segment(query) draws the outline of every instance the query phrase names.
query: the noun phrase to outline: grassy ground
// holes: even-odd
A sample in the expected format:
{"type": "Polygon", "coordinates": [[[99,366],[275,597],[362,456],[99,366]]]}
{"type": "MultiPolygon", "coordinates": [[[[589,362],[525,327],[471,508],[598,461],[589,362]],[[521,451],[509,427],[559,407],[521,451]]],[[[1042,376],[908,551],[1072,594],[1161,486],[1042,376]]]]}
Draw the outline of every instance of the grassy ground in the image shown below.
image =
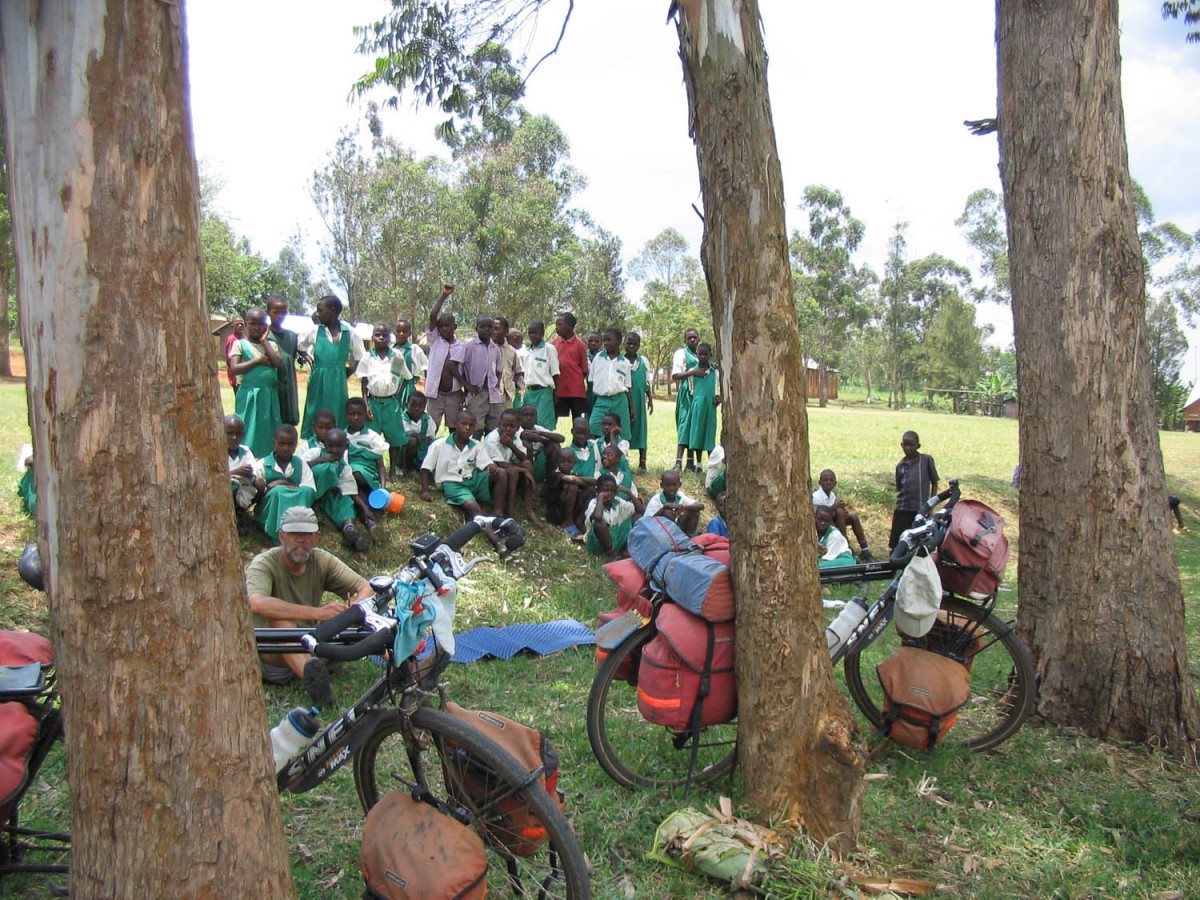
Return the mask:
{"type": "MultiPolygon", "coordinates": [[[[890,749],[872,763],[863,824],[859,853],[845,863],[853,872],[927,879],[940,885],[939,896],[1166,897],[1200,883],[1200,780],[1145,748],[1096,742],[1043,726],[1028,726],[1010,742],[982,757],[944,750],[929,757],[890,749]]],[[[450,667],[451,696],[465,706],[490,709],[536,723],[552,736],[560,752],[571,817],[595,869],[594,888],[598,897],[723,897],[720,886],[646,860],[656,826],[676,807],[716,802],[717,792],[681,797],[619,789],[596,766],[587,743],[583,711],[595,664],[592,647],[551,655],[450,667]]],[[[1017,494],[1007,485],[1017,458],[1017,427],[1014,421],[959,417],[914,410],[891,412],[853,401],[810,411],[812,472],[831,466],[839,475],[839,492],[860,511],[872,543],[886,546],[892,496],[890,484],[902,431],[916,429],[944,478],[960,477],[966,495],[985,500],[1007,517],[1010,537],[1017,538],[1017,494]]],[[[571,618],[593,625],[597,612],[614,606],[612,589],[595,562],[558,534],[545,529],[505,566],[480,567],[463,587],[457,629],[571,618]]],[[[304,897],[359,897],[357,853],[361,821],[348,768],[314,793],[282,798],[296,884],[304,897]]],[[[16,580],[14,561],[33,529],[16,506],[11,468],[0,489],[0,628],[45,628],[45,601],[16,580]]],[[[383,541],[352,564],[366,575],[393,571],[406,561],[405,543],[419,532],[450,530],[457,520],[442,503],[421,504],[410,481],[401,488],[411,499],[403,515],[387,523],[383,541]]],[[[1200,508],[1200,436],[1165,433],[1163,443],[1171,491],[1183,497],[1185,516],[1200,508]]],[[[840,865],[799,866],[773,889],[774,896],[854,896],[840,865]]],[[[1200,628],[1196,624],[1200,521],[1195,530],[1175,538],[1190,616],[1189,647],[1193,678],[1200,682],[1200,628]]],[[[27,434],[23,384],[0,384],[0,458],[11,458],[27,434]]],[[[651,471],[673,462],[672,407],[664,402],[651,420],[651,471]]],[[[346,704],[376,676],[371,663],[341,667],[333,685],[346,704]]],[[[305,697],[297,690],[267,688],[266,727],[305,697]]],[[[43,896],[44,881],[5,882],[10,895],[43,896]]],[[[66,793],[54,781],[38,798],[61,809],[66,793]]],[[[266,545],[251,537],[240,544],[244,561],[266,545]]],[[[687,475],[684,490],[698,497],[703,493],[700,476],[687,475]]],[[[653,490],[653,479],[642,477],[643,494],[653,490]]],[[[1002,601],[1012,607],[1016,596],[1008,591],[1002,601]]]]}

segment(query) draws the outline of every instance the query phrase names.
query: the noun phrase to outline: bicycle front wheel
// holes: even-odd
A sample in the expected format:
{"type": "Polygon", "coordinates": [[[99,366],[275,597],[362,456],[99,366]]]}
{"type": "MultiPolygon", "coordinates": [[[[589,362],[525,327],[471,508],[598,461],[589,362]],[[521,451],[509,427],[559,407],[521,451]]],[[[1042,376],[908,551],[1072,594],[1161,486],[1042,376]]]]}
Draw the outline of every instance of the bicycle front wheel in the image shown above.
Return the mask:
{"type": "Polygon", "coordinates": [[[679,732],[648,722],[640,713],[637,700],[637,672],[642,649],[654,636],[653,628],[643,627],[632,634],[608,654],[595,676],[589,696],[587,714],[588,737],[594,754],[604,771],[622,786],[633,787],[673,788],[685,785],[695,749],[695,766],[691,779],[695,784],[711,780],[729,771],[734,761],[737,727],[735,722],[703,728],[694,743],[690,732],[679,732]]]}
{"type": "MultiPolygon", "coordinates": [[[[907,641],[911,645],[967,660],[970,668],[970,699],[959,711],[955,722],[945,738],[946,743],[957,743],[977,752],[990,749],[1012,736],[1032,711],[1036,693],[1036,673],[1027,649],[1016,634],[1014,622],[1007,622],[969,601],[947,595],[943,599],[939,621],[926,637],[907,641]]],[[[900,640],[894,628],[862,650],[848,653],[844,660],[845,681],[852,698],[865,717],[877,728],[882,724],[885,700],[882,688],[873,670],[899,646],[900,640]]]]}
{"type": "Polygon", "coordinates": [[[473,829],[482,838],[489,855],[488,879],[490,896],[587,899],[590,894],[586,859],[569,823],[545,789],[515,759],[489,738],[438,709],[420,708],[410,718],[417,746],[410,746],[399,710],[384,718],[355,756],[354,773],[359,799],[367,812],[390,790],[405,790],[473,829]],[[532,847],[527,823],[523,829],[511,817],[513,804],[527,804],[545,831],[545,841],[532,847]]]}

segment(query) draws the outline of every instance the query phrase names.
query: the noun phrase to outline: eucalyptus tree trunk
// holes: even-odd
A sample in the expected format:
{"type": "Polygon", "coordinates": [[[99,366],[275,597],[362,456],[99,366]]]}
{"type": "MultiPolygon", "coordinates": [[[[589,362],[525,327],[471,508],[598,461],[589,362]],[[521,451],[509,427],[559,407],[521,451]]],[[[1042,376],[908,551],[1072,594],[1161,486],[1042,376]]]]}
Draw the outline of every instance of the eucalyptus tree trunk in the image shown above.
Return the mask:
{"type": "Polygon", "coordinates": [[[1157,743],[1177,755],[1194,756],[1200,720],[1186,658],[1184,608],[1170,527],[1162,459],[1157,434],[1145,322],[1145,284],[1123,122],[1117,4],[1075,0],[1038,3],[998,0],[999,129],[1021,402],[1020,631],[1034,655],[1041,683],[1037,711],[1053,723],[1078,727],[1095,736],[1157,743]]]}
{"type": "Polygon", "coordinates": [[[22,329],[26,348],[42,554],[48,562],[51,627],[64,703],[73,838],[71,895],[78,897],[272,897],[291,894],[287,854],[268,756],[262,697],[232,518],[202,282],[196,172],[188,107],[182,4],[150,0],[8,0],[0,5],[0,57],[22,329]]]}
{"type": "Polygon", "coordinates": [[[792,297],[782,181],[766,84],[766,61],[756,0],[686,0],[680,3],[678,30],[703,194],[705,221],[702,255],[721,352],[730,379],[724,433],[730,467],[728,505],[738,609],[739,746],[748,802],[764,814],[802,823],[812,835],[849,847],[859,830],[865,761],[858,727],[834,681],[825,642],[811,504],[797,501],[810,495],[804,365],[792,297]]]}

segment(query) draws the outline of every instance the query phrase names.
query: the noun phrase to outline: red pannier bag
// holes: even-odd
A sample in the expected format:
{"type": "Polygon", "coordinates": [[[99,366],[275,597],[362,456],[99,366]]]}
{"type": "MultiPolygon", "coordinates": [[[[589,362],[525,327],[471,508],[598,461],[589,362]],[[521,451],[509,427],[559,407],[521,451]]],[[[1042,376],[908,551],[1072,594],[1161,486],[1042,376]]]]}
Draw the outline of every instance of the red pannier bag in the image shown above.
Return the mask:
{"type": "Polygon", "coordinates": [[[656,621],[658,633],[644,648],[638,672],[638,707],[643,717],[649,722],[680,731],[728,722],[736,716],[737,704],[735,673],[735,640],[733,623],[712,623],[674,604],[666,603],[660,608],[656,621]],[[692,721],[699,705],[699,722],[692,721]]]}
{"type": "Polygon", "coordinates": [[[434,897],[455,900],[482,900],[487,894],[486,876],[488,863],[485,847],[478,834],[454,818],[400,790],[386,794],[369,812],[364,826],[359,866],[366,885],[365,896],[377,900],[423,900],[434,897]]]}
{"type": "Polygon", "coordinates": [[[944,591],[975,600],[984,600],[995,593],[1003,577],[1009,554],[1009,542],[1003,535],[1004,519],[986,504],[971,500],[961,500],[954,506],[948,531],[938,552],[937,567],[944,591]]]}
{"type": "Polygon", "coordinates": [[[969,667],[949,657],[912,646],[902,646],[894,651],[876,670],[885,698],[881,731],[895,742],[918,750],[930,750],[937,746],[956,720],[958,711],[970,699],[969,667]]]}
{"type": "MultiPolygon", "coordinates": [[[[633,608],[645,619],[650,618],[652,606],[648,593],[648,584],[646,575],[631,558],[605,564],[602,568],[617,586],[617,608],[599,613],[597,631],[606,624],[623,616],[633,608]]],[[[636,660],[631,657],[622,664],[615,677],[618,681],[634,682],[636,675],[636,660]]],[[[596,665],[598,669],[604,662],[609,651],[597,644],[596,649],[596,665]]]]}
{"type": "MultiPolygon", "coordinates": [[[[541,731],[496,713],[467,710],[447,700],[442,710],[455,719],[468,725],[497,744],[531,773],[538,772],[537,780],[559,809],[565,813],[565,796],[558,788],[560,768],[559,758],[550,741],[541,731]]],[[[547,829],[528,804],[514,795],[495,802],[488,826],[489,837],[501,844],[515,856],[529,857],[550,839],[547,829]]],[[[507,788],[497,781],[493,772],[470,757],[464,757],[462,749],[447,742],[443,761],[448,785],[456,785],[473,800],[491,804],[497,800],[497,793],[507,788]]]]}
{"type": "MultiPolygon", "coordinates": [[[[29,757],[33,750],[39,727],[38,720],[22,701],[0,702],[0,824],[7,822],[17,798],[26,785],[29,757]]],[[[42,636],[28,632],[0,631],[0,666],[24,666],[35,664],[49,665],[52,661],[52,650],[50,642],[42,636]]]]}

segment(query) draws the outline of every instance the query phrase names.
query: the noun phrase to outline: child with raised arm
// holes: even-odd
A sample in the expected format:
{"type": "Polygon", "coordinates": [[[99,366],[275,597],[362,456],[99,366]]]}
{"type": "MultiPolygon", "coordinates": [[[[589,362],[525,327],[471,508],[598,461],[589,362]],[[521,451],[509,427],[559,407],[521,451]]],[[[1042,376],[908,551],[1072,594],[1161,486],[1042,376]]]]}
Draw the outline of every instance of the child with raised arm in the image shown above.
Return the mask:
{"type": "Polygon", "coordinates": [[[525,450],[523,442],[518,439],[519,426],[517,412],[511,409],[504,409],[501,414],[497,428],[487,434],[484,440],[481,455],[488,458],[487,467],[494,504],[493,514],[498,516],[513,515],[519,499],[523,498],[526,517],[531,521],[535,521],[532,504],[536,484],[531,460],[525,450]]]}
{"type": "Polygon", "coordinates": [[[312,472],[302,457],[296,455],[298,440],[298,430],[292,425],[281,425],[275,431],[273,452],[259,459],[264,481],[264,494],[255,507],[255,519],[266,534],[277,543],[280,522],[285,511],[294,506],[311,507],[316,497],[315,483],[312,472]]]}
{"type": "Polygon", "coordinates": [[[385,323],[374,325],[371,350],[357,363],[356,374],[361,383],[361,394],[367,405],[367,420],[371,422],[375,431],[380,433],[393,450],[390,457],[390,473],[392,477],[399,477],[399,446],[404,442],[404,432],[402,427],[400,398],[402,386],[413,378],[403,355],[390,345],[391,334],[385,323]]]}
{"type": "Polygon", "coordinates": [[[851,528],[860,546],[859,558],[865,563],[873,560],[858,514],[850,510],[834,491],[837,481],[835,473],[830,469],[824,469],[819,476],[818,488],[813,492],[812,498],[815,506],[827,506],[833,511],[835,527],[845,536],[847,527],[851,528]]]}
{"type": "Polygon", "coordinates": [[[466,520],[484,514],[480,504],[492,501],[487,469],[488,459],[482,451],[482,444],[472,438],[476,423],[474,413],[464,410],[458,415],[452,435],[433,441],[420,470],[421,485],[420,498],[426,502],[432,502],[431,484],[441,487],[447,504],[458,507],[466,520]]]}
{"type": "Polygon", "coordinates": [[[625,356],[631,367],[631,396],[633,411],[628,439],[631,450],[637,450],[639,454],[638,472],[646,473],[646,454],[648,443],[648,414],[653,413],[653,400],[649,376],[650,366],[648,359],[640,354],[641,337],[637,332],[630,332],[625,339],[625,356]]]}
{"type": "Polygon", "coordinates": [[[401,473],[419,470],[431,445],[436,438],[437,427],[426,410],[426,395],[420,391],[414,391],[409,397],[401,419],[405,434],[405,441],[401,449],[401,473]]]}
{"type": "Polygon", "coordinates": [[[266,490],[261,466],[249,448],[242,443],[244,436],[244,427],[240,418],[235,414],[224,417],[223,424],[227,443],[228,467],[234,504],[237,530],[240,537],[249,534],[251,520],[248,510],[266,490]]]}
{"type": "Polygon", "coordinates": [[[518,436],[531,460],[535,479],[539,484],[543,483],[548,473],[556,469],[561,446],[565,441],[565,437],[541,425],[537,422],[538,412],[537,407],[527,404],[518,411],[520,426],[518,436]]]}
{"type": "Polygon", "coordinates": [[[597,481],[597,495],[589,504],[584,516],[587,529],[585,542],[589,552],[596,555],[606,555],[610,560],[619,558],[626,546],[631,528],[636,516],[634,504],[619,497],[616,482],[611,474],[604,473],[597,481]]]}
{"type": "Polygon", "coordinates": [[[604,330],[603,349],[593,357],[590,363],[588,376],[593,392],[593,403],[589,418],[589,423],[592,435],[598,437],[602,435],[601,424],[605,414],[617,414],[620,419],[622,433],[627,434],[635,414],[630,393],[631,385],[631,367],[629,362],[620,352],[622,333],[617,327],[609,327],[604,330]]]}
{"type": "Polygon", "coordinates": [[[699,515],[704,505],[680,491],[681,483],[680,472],[674,468],[663,471],[660,481],[661,490],[646,502],[644,513],[646,517],[659,516],[671,519],[688,535],[696,534],[698,527],[699,515]]]}
{"type": "Polygon", "coordinates": [[[895,549],[901,533],[911,527],[922,505],[932,496],[937,495],[938,473],[932,456],[919,453],[920,445],[919,437],[915,431],[907,431],[902,435],[901,446],[904,456],[896,466],[895,475],[896,502],[889,541],[889,549],[895,549]]]}
{"type": "Polygon", "coordinates": [[[365,497],[372,491],[387,486],[383,460],[386,453],[398,457],[398,451],[393,451],[389,441],[378,431],[367,425],[368,405],[363,399],[351,397],[347,402],[346,414],[348,422],[347,435],[349,443],[348,460],[358,488],[359,495],[365,497]]]}
{"type": "Polygon", "coordinates": [[[545,326],[541,320],[532,320],[527,329],[529,344],[523,361],[525,377],[525,403],[537,408],[537,424],[551,431],[556,427],[557,388],[560,375],[560,366],[558,352],[555,346],[545,341],[545,326]]]}

